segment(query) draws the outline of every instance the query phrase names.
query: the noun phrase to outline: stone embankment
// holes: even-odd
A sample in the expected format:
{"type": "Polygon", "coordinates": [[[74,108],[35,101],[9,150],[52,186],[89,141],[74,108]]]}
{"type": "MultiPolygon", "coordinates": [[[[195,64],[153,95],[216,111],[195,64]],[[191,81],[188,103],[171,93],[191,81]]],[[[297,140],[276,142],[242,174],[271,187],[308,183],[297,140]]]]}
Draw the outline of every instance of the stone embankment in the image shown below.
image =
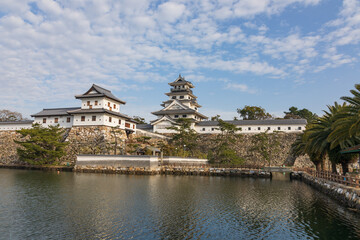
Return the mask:
{"type": "Polygon", "coordinates": [[[64,166],[39,166],[33,165],[15,164],[0,164],[0,168],[14,169],[33,170],[52,171],[62,171],[71,172],[73,171],[73,167],[69,166],[70,167],[64,166]]]}
{"type": "Polygon", "coordinates": [[[270,178],[272,173],[258,170],[239,169],[229,168],[197,168],[175,167],[159,167],[158,169],[136,168],[126,167],[128,168],[117,167],[119,168],[111,167],[107,167],[75,166],[74,172],[95,173],[106,173],[119,174],[142,175],[185,175],[208,176],[224,176],[249,177],[270,178]]]}
{"type": "Polygon", "coordinates": [[[294,172],[290,175],[292,179],[298,179],[314,187],[320,191],[326,194],[332,198],[340,202],[344,205],[350,208],[356,209],[360,212],[360,189],[347,186],[334,182],[320,178],[314,177],[307,173],[303,172],[294,172]]]}

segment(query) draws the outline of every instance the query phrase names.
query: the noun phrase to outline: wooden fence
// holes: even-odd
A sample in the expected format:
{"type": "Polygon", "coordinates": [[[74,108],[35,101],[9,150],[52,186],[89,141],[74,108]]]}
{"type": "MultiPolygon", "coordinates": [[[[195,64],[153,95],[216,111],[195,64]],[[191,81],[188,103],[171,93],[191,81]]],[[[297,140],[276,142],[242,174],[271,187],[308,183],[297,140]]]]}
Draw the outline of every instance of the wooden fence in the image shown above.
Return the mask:
{"type": "Polygon", "coordinates": [[[337,174],[327,171],[317,171],[313,169],[302,169],[302,171],[306,172],[312,176],[315,177],[324,179],[338,183],[349,186],[357,188],[360,188],[360,180],[359,175],[353,176],[345,176],[337,174]]]}

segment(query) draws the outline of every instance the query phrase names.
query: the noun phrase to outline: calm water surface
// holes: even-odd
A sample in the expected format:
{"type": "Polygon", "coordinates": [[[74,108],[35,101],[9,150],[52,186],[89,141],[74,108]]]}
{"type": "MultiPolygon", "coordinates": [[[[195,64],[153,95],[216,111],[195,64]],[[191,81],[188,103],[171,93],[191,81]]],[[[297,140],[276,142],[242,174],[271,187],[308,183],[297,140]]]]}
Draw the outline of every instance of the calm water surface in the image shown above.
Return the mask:
{"type": "Polygon", "coordinates": [[[281,178],[271,180],[265,179],[175,176],[138,176],[94,174],[56,173],[33,171],[0,169],[0,239],[176,239],[360,239],[360,216],[336,203],[303,183],[295,181],[291,182],[285,178],[281,178]]]}

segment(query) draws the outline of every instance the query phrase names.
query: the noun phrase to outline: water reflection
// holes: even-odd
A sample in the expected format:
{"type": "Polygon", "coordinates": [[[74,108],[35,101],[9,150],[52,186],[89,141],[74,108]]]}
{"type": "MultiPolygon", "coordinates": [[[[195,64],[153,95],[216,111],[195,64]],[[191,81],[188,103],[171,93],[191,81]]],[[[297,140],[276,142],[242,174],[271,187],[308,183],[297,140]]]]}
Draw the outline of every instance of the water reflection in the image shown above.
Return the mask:
{"type": "Polygon", "coordinates": [[[358,215],[342,207],[330,199],[306,185],[296,181],[290,182],[288,176],[280,175],[271,179],[174,176],[137,176],[63,173],[58,174],[35,171],[12,170],[0,169],[0,239],[115,239],[210,239],[306,239],[311,238],[334,239],[360,239],[360,221],[358,215]]]}

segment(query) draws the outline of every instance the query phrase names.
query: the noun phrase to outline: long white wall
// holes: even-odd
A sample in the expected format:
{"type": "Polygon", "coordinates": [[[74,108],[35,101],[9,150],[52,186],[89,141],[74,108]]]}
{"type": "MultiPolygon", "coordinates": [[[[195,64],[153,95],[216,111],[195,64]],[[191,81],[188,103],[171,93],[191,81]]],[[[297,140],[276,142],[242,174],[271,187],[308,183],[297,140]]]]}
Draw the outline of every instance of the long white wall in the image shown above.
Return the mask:
{"type": "MultiPolygon", "coordinates": [[[[266,132],[266,131],[270,133],[278,131],[287,132],[301,132],[305,130],[306,125],[302,124],[296,125],[291,124],[287,125],[246,125],[236,126],[242,130],[237,132],[240,133],[257,133],[266,132]]],[[[199,133],[206,134],[212,134],[221,133],[221,132],[216,125],[212,126],[199,126],[195,125],[195,131],[199,133]]]]}
{"type": "Polygon", "coordinates": [[[0,121],[0,131],[12,131],[24,129],[28,129],[32,127],[32,124],[30,123],[1,123],[0,121]]]}

